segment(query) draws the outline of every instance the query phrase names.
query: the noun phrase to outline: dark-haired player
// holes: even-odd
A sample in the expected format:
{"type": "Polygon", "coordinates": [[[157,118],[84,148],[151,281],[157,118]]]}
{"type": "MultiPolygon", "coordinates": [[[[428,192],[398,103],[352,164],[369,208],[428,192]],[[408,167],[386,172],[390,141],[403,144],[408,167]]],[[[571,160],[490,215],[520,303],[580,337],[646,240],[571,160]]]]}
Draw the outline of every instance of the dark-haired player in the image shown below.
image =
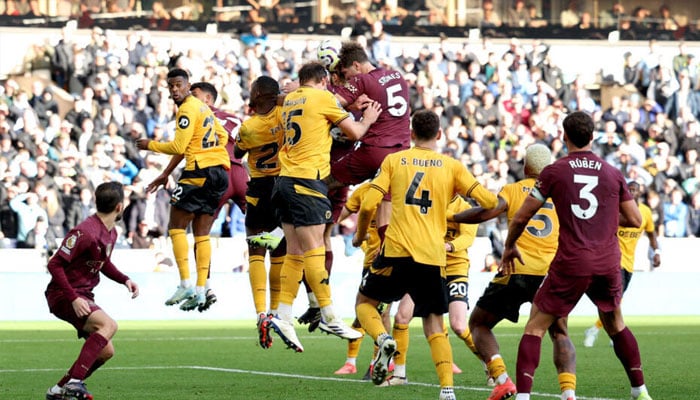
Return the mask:
{"type": "Polygon", "coordinates": [[[523,262],[516,243],[530,220],[545,203],[548,198],[552,199],[560,224],[558,248],[548,272],[534,298],[531,312],[519,345],[516,376],[517,400],[529,400],[536,369],[539,363],[542,336],[557,319],[566,317],[585,293],[596,306],[604,328],[612,340],[616,355],[620,360],[630,380],[632,399],[651,400],[645,385],[637,339],[625,325],[620,306],[622,291],[620,271],[620,249],[616,238],[618,226],[640,227],[642,220],[640,212],[628,189],[621,172],[607,163],[591,151],[594,125],[592,118],[584,112],[573,112],[563,120],[564,138],[569,154],[543,169],[532,191],[510,222],[501,265],[505,274],[513,273],[516,259],[523,262]]]}
{"type": "Polygon", "coordinates": [[[453,385],[452,354],[448,339],[443,330],[443,314],[448,311],[448,297],[444,273],[446,254],[444,238],[447,230],[447,207],[456,192],[474,198],[484,207],[491,208],[497,205],[496,196],[483,187],[459,161],[436,151],[441,132],[439,118],[433,111],[417,111],[413,116],[411,136],[415,144],[413,148],[388,155],[381,165],[380,171],[363,199],[353,244],[357,246],[364,240],[373,211],[387,193],[391,193],[391,215],[381,251],[360,287],[356,310],[361,325],[380,347],[373,364],[372,381],[379,385],[386,379],[389,364],[396,350],[396,342],[386,331],[376,307],[381,302],[388,303],[398,300],[408,293],[415,302],[414,315],[422,317],[424,332],[429,344],[441,387],[440,400],[455,400],[453,385]]]}
{"type": "Polygon", "coordinates": [[[247,210],[245,218],[246,233],[248,237],[249,267],[249,277],[257,319],[260,347],[269,348],[273,342],[269,333],[269,316],[277,313],[280,290],[280,274],[286,248],[278,242],[270,243],[273,239],[269,233],[280,225],[272,200],[272,194],[275,178],[279,175],[280,169],[278,154],[284,139],[281,117],[281,107],[277,106],[277,98],[279,91],[279,83],[268,76],[260,76],[251,84],[250,107],[255,113],[252,117],[243,122],[235,146],[235,155],[240,158],[247,153],[248,169],[251,177],[246,195],[247,201],[247,210]],[[267,309],[267,290],[268,276],[265,265],[265,254],[270,249],[270,271],[269,275],[270,303],[267,309]]]}
{"type": "MultiPolygon", "coordinates": [[[[169,71],[167,75],[168,86],[171,97],[178,106],[176,117],[176,131],[174,140],[166,143],[143,139],[137,141],[138,149],[185,157],[185,167],[172,194],[168,232],[172,242],[173,250],[180,276],[181,282],[173,295],[166,301],[166,305],[173,305],[184,301],[180,308],[187,311],[197,308],[204,309],[206,302],[205,286],[209,271],[211,256],[210,232],[220,200],[228,188],[228,175],[227,171],[230,167],[230,159],[225,147],[228,140],[228,135],[207,105],[190,94],[189,74],[184,70],[176,68],[169,71]],[[186,230],[191,221],[194,238],[197,280],[195,289],[191,288],[188,257],[189,249],[186,234],[186,230]]],[[[156,190],[158,185],[149,185],[148,190],[156,190]]]]}
{"type": "Polygon", "coordinates": [[[100,283],[100,272],[112,280],[126,286],[134,299],[139,295],[139,286],[127,276],[120,272],[110,259],[118,234],[114,224],[121,219],[124,208],[124,193],[122,184],[115,182],[107,182],[99,185],[95,190],[96,212],[68,232],[61,245],[50,260],[47,267],[52,278],[45,292],[50,311],[59,318],[73,325],[78,333],[78,337],[86,339],[77,360],[65,375],[46,394],[46,400],[60,400],[65,398],[89,400],[93,398],[85,386],[84,381],[115,354],[111,340],[117,330],[117,323],[95,303],[93,289],[100,283]]]}
{"type": "Polygon", "coordinates": [[[271,319],[274,328],[288,346],[298,351],[304,351],[293,328],[292,305],[304,274],[318,301],[322,317],[319,326],[321,330],[348,339],[357,339],[362,335],[350,328],[333,312],[328,274],[324,266],[325,260],[324,229],[331,220],[331,205],[328,197],[328,189],[325,180],[330,174],[331,125],[335,125],[351,136],[362,136],[377,117],[381,110],[375,102],[364,111],[364,119],[359,122],[351,120],[348,112],[341,108],[333,94],[326,90],[328,83],[328,74],[323,64],[312,62],[304,65],[299,71],[300,87],[286,96],[282,106],[285,141],[279,155],[281,166],[280,174],[275,183],[273,198],[278,202],[287,249],[281,272],[281,291],[277,317],[271,319]]]}
{"type": "MultiPolygon", "coordinates": [[[[218,109],[214,105],[218,96],[218,90],[209,82],[196,82],[190,86],[190,93],[209,107],[228,134],[228,141],[226,145],[231,164],[228,174],[229,181],[227,190],[220,200],[216,215],[232,200],[244,213],[246,204],[245,197],[248,178],[248,174],[240,159],[234,156],[234,148],[235,140],[241,125],[241,120],[236,116],[225,111],[218,109]]],[[[185,155],[174,155],[162,173],[148,185],[147,190],[153,190],[167,183],[168,177],[182,161],[185,155]]],[[[210,285],[210,279],[211,271],[209,271],[205,287],[206,300],[203,306],[197,308],[200,312],[205,311],[218,300],[210,285]]]]}

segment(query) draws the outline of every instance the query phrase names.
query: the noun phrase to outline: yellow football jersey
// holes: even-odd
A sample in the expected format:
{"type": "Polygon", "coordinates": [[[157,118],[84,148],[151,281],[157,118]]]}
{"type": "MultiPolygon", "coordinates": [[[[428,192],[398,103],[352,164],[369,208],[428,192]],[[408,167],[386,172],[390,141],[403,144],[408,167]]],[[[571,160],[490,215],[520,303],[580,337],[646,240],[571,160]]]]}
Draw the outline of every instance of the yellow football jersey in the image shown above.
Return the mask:
{"type": "Polygon", "coordinates": [[[621,267],[630,272],[634,271],[635,254],[637,243],[642,233],[649,232],[654,232],[655,228],[653,222],[651,209],[646,204],[638,204],[639,209],[642,216],[642,223],[639,228],[623,227],[619,227],[617,233],[621,254],[621,267]]]}
{"type": "Polygon", "coordinates": [[[279,175],[280,169],[278,154],[284,139],[284,133],[281,122],[281,107],[276,106],[271,111],[264,115],[255,114],[250,118],[244,121],[240,129],[236,142],[236,146],[242,150],[247,151],[248,155],[247,159],[249,174],[251,178],[279,175]]]}
{"type": "MultiPolygon", "coordinates": [[[[528,223],[523,233],[516,243],[523,259],[524,265],[515,259],[515,274],[538,275],[545,275],[556,252],[558,244],[559,222],[552,202],[549,198],[528,223]]],[[[510,222],[529,194],[535,184],[535,178],[527,178],[517,182],[505,185],[498,195],[505,200],[508,205],[507,217],[510,222]]]]}
{"type": "Polygon", "coordinates": [[[230,169],[230,159],[225,146],[228,140],[228,134],[208,106],[190,94],[179,107],[176,116],[176,130],[174,139],[170,142],[163,142],[149,141],[148,150],[172,155],[183,154],[186,162],[185,170],[194,170],[196,166],[203,168],[220,165],[230,169]]]}
{"type": "MultiPolygon", "coordinates": [[[[363,243],[361,247],[365,255],[363,265],[364,268],[369,268],[372,264],[381,246],[381,241],[377,230],[376,219],[373,215],[367,232],[368,238],[363,243]]],[[[370,187],[369,181],[355,188],[355,189],[346,202],[345,206],[351,213],[355,213],[359,212],[362,200],[365,194],[370,187]]]]}
{"type": "Polygon", "coordinates": [[[279,155],[281,166],[280,176],[285,176],[308,179],[322,179],[330,175],[330,151],[332,140],[330,133],[331,125],[336,124],[349,117],[349,113],[342,108],[333,94],[329,91],[307,87],[301,87],[286,96],[282,108],[282,118],[285,135],[284,143],[279,155]]]}
{"type": "Polygon", "coordinates": [[[455,193],[475,198],[484,208],[493,208],[497,203],[497,197],[481,186],[471,173],[458,160],[426,148],[415,147],[388,155],[381,165],[379,174],[370,184],[383,194],[391,193],[392,211],[383,246],[384,254],[389,257],[412,257],[415,262],[444,267],[446,257],[444,237],[447,230],[447,208],[455,193]]]}
{"type": "MultiPolygon", "coordinates": [[[[449,242],[454,246],[455,251],[446,253],[446,276],[457,275],[464,275],[468,276],[470,265],[470,261],[468,255],[468,248],[471,247],[476,237],[478,224],[462,224],[454,222],[447,222],[447,230],[444,241],[449,242]]],[[[470,204],[463,198],[456,194],[448,207],[448,211],[455,214],[465,210],[471,208],[470,204]]]]}

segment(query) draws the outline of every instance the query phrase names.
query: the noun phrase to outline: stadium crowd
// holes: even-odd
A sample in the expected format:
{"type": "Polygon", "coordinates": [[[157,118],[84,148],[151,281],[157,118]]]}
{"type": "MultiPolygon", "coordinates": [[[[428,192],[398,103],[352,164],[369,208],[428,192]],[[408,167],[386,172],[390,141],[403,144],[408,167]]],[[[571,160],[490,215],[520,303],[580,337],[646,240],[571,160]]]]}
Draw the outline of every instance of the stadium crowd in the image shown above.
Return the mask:
{"type": "MultiPolygon", "coordinates": [[[[93,191],[102,182],[115,179],[126,184],[128,201],[120,239],[122,246],[147,247],[166,234],[168,191],[146,194],[144,189],[169,162],[161,155],[139,151],[134,142],[141,137],[164,142],[173,139],[175,107],[168,93],[165,75],[172,66],[189,70],[192,82],[209,81],[219,90],[219,107],[242,116],[247,114],[250,82],[265,74],[284,84],[296,78],[296,72],[304,62],[316,59],[317,39],[307,39],[303,51],[297,51],[287,36],[276,42],[269,39],[261,25],[253,25],[251,31],[240,36],[240,46],[227,38],[211,55],[194,48],[182,52],[153,43],[148,30],[119,32],[93,27],[89,42],[74,39],[72,30],[65,28],[57,44],[32,46],[26,59],[26,70],[49,69],[51,82],[34,78],[30,91],[21,88],[16,78],[6,78],[0,87],[0,231],[3,247],[48,247],[95,210],[93,191]],[[64,115],[59,114],[59,94],[68,94],[72,108],[64,115]]],[[[681,41],[674,58],[660,57],[655,41],[650,41],[648,53],[638,59],[620,49],[620,84],[632,89],[628,95],[613,96],[606,108],[581,78],[560,69],[550,55],[548,46],[536,40],[528,46],[513,38],[507,51],[497,53],[488,38],[479,45],[449,46],[444,39],[437,48],[423,47],[416,52],[405,46],[400,52],[378,22],[369,33],[352,38],[365,46],[374,64],[399,71],[410,84],[412,112],[426,108],[440,114],[443,131],[442,151],[465,163],[482,184],[495,193],[506,184],[523,178],[523,158],[527,145],[537,142],[546,144],[557,157],[565,153],[559,125],[567,112],[582,110],[591,113],[596,124],[595,152],[622,170],[627,178],[641,182],[660,236],[677,237],[700,236],[700,64],[681,41]]],[[[482,224],[479,234],[497,237],[505,223],[482,224]]]]}

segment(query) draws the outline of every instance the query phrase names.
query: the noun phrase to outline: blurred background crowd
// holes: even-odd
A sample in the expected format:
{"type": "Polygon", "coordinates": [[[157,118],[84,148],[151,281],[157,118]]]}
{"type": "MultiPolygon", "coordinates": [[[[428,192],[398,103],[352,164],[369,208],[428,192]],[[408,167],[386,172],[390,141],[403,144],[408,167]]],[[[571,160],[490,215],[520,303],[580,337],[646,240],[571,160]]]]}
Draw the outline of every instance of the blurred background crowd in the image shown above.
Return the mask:
{"type": "MultiPolygon", "coordinates": [[[[260,75],[269,75],[283,83],[296,78],[296,72],[304,62],[316,59],[316,46],[323,37],[310,38],[268,35],[263,24],[253,23],[241,34],[218,39],[211,52],[194,47],[184,50],[152,40],[152,29],[116,31],[95,26],[80,38],[69,25],[50,41],[39,37],[24,57],[21,74],[0,80],[0,236],[2,246],[51,248],[66,232],[95,210],[92,189],[105,180],[118,180],[127,185],[128,205],[121,228],[120,246],[139,248],[159,246],[166,232],[169,191],[146,194],[144,189],[169,161],[162,155],[137,151],[135,140],[143,136],[164,142],[173,139],[175,106],[169,97],[165,76],[169,68],[177,66],[192,72],[191,82],[210,81],[219,91],[218,107],[245,117],[250,83],[260,75]]],[[[486,187],[497,193],[504,184],[523,178],[523,157],[527,146],[536,142],[547,144],[558,158],[566,152],[561,139],[561,121],[568,111],[583,110],[592,114],[596,123],[595,152],[645,187],[644,201],[652,208],[658,234],[667,237],[700,236],[700,64],[685,42],[677,42],[673,55],[660,54],[656,40],[650,40],[644,54],[636,55],[619,46],[616,71],[598,74],[597,87],[581,76],[559,67],[551,55],[552,46],[543,41],[512,38],[499,48],[489,39],[463,41],[442,37],[431,45],[401,42],[383,29],[390,23],[374,16],[365,33],[354,28],[351,38],[363,44],[375,65],[400,71],[411,85],[411,110],[430,109],[441,115],[444,133],[440,151],[462,161],[486,187]],[[618,89],[601,96],[600,84],[612,85],[618,89]]],[[[240,230],[241,211],[226,209],[216,226],[216,234],[231,235],[240,230]]],[[[480,225],[479,235],[491,237],[497,254],[505,220],[480,225]]],[[[6,13],[18,5],[28,6],[35,1],[5,1],[6,13]]],[[[132,8],[133,1],[99,2],[127,4],[132,8]]]]}

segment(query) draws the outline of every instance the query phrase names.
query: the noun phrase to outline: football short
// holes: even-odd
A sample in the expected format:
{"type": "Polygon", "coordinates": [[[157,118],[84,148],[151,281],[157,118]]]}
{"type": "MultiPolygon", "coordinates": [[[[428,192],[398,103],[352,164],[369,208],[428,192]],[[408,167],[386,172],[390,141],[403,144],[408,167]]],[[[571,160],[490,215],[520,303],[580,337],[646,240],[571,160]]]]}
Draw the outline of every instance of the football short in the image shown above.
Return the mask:
{"type": "Polygon", "coordinates": [[[226,191],[221,198],[219,202],[219,209],[231,199],[241,210],[244,214],[246,211],[246,194],[248,181],[249,179],[247,170],[243,165],[232,162],[229,170],[228,171],[228,177],[229,183],[226,191]]]}
{"type": "Polygon", "coordinates": [[[219,207],[219,202],[228,188],[229,180],[227,170],[222,166],[214,166],[210,167],[183,171],[171,196],[170,204],[182,210],[196,214],[205,214],[214,215],[219,207]]]}
{"type": "Polygon", "coordinates": [[[498,276],[488,285],[483,294],[477,301],[476,306],[486,311],[503,319],[507,319],[515,323],[518,322],[520,308],[523,303],[532,302],[534,296],[543,280],[544,276],[536,275],[528,275],[514,274],[509,276],[498,276]]]}
{"type": "Polygon", "coordinates": [[[331,164],[331,174],[334,179],[346,185],[353,185],[358,184],[375,177],[380,166],[386,156],[404,149],[402,146],[390,147],[379,147],[358,143],[354,150],[331,164]]]}
{"type": "MultiPolygon", "coordinates": [[[[64,297],[59,295],[55,295],[47,291],[46,296],[50,312],[60,319],[65,321],[73,325],[77,332],[77,336],[80,338],[87,338],[90,334],[83,330],[88,316],[83,317],[79,317],[76,315],[71,302],[64,297]]],[[[90,307],[91,312],[93,312],[101,309],[93,300],[85,296],[79,295],[87,301],[90,307]]]]}
{"type": "Polygon", "coordinates": [[[468,291],[468,287],[469,285],[467,276],[463,275],[448,275],[446,278],[446,282],[448,294],[448,304],[454,302],[465,302],[469,310],[468,291]]]}
{"type": "Polygon", "coordinates": [[[448,300],[446,282],[440,266],[430,265],[418,263],[409,257],[391,258],[380,254],[375,261],[369,272],[363,280],[359,290],[363,295],[387,304],[400,300],[407,292],[415,302],[414,316],[421,317],[426,317],[430,314],[445,314],[448,310],[448,300]]]}
{"type": "Polygon", "coordinates": [[[559,317],[566,317],[585,293],[601,312],[610,312],[619,306],[622,296],[621,275],[618,268],[612,269],[606,274],[586,276],[572,276],[558,272],[555,268],[551,268],[545,277],[540,288],[535,295],[533,302],[544,312],[559,317]]]}
{"type": "Polygon", "coordinates": [[[247,209],[245,217],[245,227],[253,231],[263,231],[270,232],[279,226],[278,212],[273,205],[271,198],[275,182],[275,177],[271,176],[269,177],[263,177],[253,178],[248,182],[246,195],[247,209]]]}
{"type": "Polygon", "coordinates": [[[302,226],[324,225],[332,222],[331,207],[331,203],[327,196],[327,185],[321,180],[297,178],[281,176],[276,179],[273,192],[273,204],[279,210],[281,222],[294,225],[295,227],[302,226]]]}
{"type": "Polygon", "coordinates": [[[623,294],[626,291],[629,286],[633,273],[621,268],[621,277],[623,294]]]}

